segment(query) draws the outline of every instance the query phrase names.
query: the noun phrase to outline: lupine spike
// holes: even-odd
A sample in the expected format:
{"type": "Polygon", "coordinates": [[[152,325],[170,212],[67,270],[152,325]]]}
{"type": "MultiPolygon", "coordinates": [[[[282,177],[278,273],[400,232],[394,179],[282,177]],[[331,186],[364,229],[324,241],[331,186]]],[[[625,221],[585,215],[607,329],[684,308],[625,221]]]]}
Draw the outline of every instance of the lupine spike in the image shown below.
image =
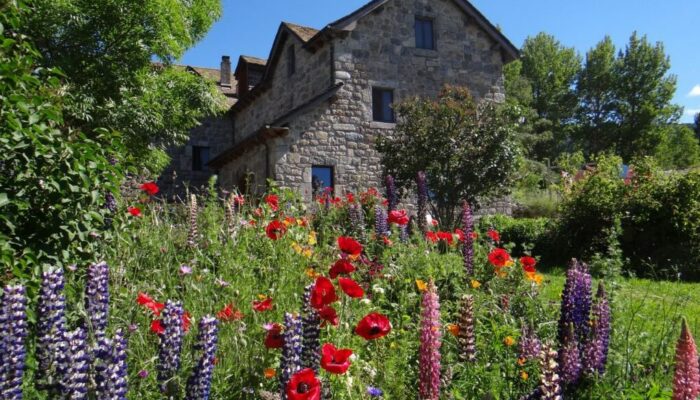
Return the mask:
{"type": "Polygon", "coordinates": [[[431,280],[427,291],[423,292],[422,303],[423,310],[421,324],[419,367],[419,395],[422,400],[438,400],[440,395],[440,389],[441,381],[440,377],[441,359],[440,351],[441,345],[441,335],[440,312],[439,298],[435,286],[431,280]]]}
{"type": "Polygon", "coordinates": [[[164,330],[160,337],[158,367],[158,381],[163,392],[167,394],[171,394],[177,390],[172,384],[172,380],[176,375],[180,367],[180,361],[183,337],[184,336],[183,321],[183,308],[180,302],[168,300],[162,312],[163,318],[162,323],[164,330]]]}
{"type": "Polygon", "coordinates": [[[108,385],[110,400],[126,400],[126,396],[128,391],[128,385],[127,380],[128,374],[126,358],[126,351],[128,346],[128,342],[122,330],[117,330],[113,339],[113,343],[111,365],[109,369],[109,381],[108,385]]]}
{"type": "Polygon", "coordinates": [[[540,355],[540,366],[541,370],[540,383],[538,390],[540,395],[539,400],[562,400],[560,378],[558,374],[559,366],[557,362],[557,352],[553,350],[550,346],[544,346],[543,350],[540,355]]]}
{"type": "Polygon", "coordinates": [[[427,230],[427,223],[426,218],[428,211],[428,191],[426,175],[421,171],[417,173],[416,183],[417,185],[417,206],[418,208],[417,213],[418,213],[417,217],[418,225],[420,231],[421,237],[427,230]]]}
{"type": "Polygon", "coordinates": [[[24,372],[26,354],[25,349],[25,343],[27,335],[26,299],[24,286],[5,286],[0,313],[0,329],[2,329],[2,336],[0,340],[0,395],[3,400],[22,400],[22,380],[24,372]]]}
{"type": "Polygon", "coordinates": [[[539,339],[533,330],[528,325],[523,323],[521,330],[521,337],[519,341],[520,358],[526,360],[530,360],[538,358],[540,354],[541,350],[541,343],[539,339]]]}
{"type": "Polygon", "coordinates": [[[214,362],[217,346],[217,319],[210,316],[206,316],[201,319],[199,323],[199,332],[195,349],[201,352],[200,358],[192,374],[187,383],[186,394],[186,400],[208,400],[211,388],[211,382],[214,366],[214,362]]]}
{"type": "Polygon", "coordinates": [[[681,334],[676,346],[675,367],[673,386],[673,400],[696,400],[700,392],[700,372],[698,360],[698,353],[696,344],[688,326],[686,318],[682,320],[681,334]]]}
{"type": "Polygon", "coordinates": [[[80,400],[88,398],[88,390],[90,363],[90,357],[88,353],[87,336],[87,332],[83,327],[78,327],[73,331],[66,334],[67,348],[68,352],[66,371],[63,381],[63,388],[65,396],[70,399],[80,400]]]}
{"type": "Polygon", "coordinates": [[[576,339],[584,338],[588,337],[590,328],[589,322],[591,303],[591,277],[585,264],[572,259],[567,275],[565,284],[562,295],[560,320],[559,321],[559,344],[563,343],[566,332],[570,323],[574,324],[576,339]]]}
{"type": "Polygon", "coordinates": [[[364,242],[365,240],[365,222],[364,213],[361,206],[358,204],[351,204],[348,209],[350,222],[354,235],[364,242]]]}
{"type": "Polygon", "coordinates": [[[388,229],[387,220],[387,215],[384,209],[379,204],[375,208],[375,232],[377,239],[379,239],[387,234],[388,229]]]}
{"type": "Polygon", "coordinates": [[[563,382],[570,385],[576,384],[580,377],[582,368],[579,351],[579,345],[575,333],[573,324],[569,324],[569,328],[565,336],[559,352],[559,356],[560,374],[563,382]]]}
{"type": "Polygon", "coordinates": [[[584,369],[587,374],[592,375],[597,373],[602,375],[605,371],[607,360],[609,346],[611,327],[611,313],[609,304],[602,280],[600,281],[596,295],[596,300],[592,308],[591,314],[592,330],[590,337],[585,346],[583,357],[584,369]]]}
{"type": "Polygon", "coordinates": [[[388,203],[388,211],[392,211],[396,209],[398,202],[398,198],[396,190],[395,181],[391,175],[387,175],[385,179],[386,191],[386,195],[388,203]]]}
{"type": "Polygon", "coordinates": [[[226,217],[228,237],[234,240],[237,235],[240,226],[238,218],[236,199],[236,193],[234,192],[229,195],[225,205],[226,209],[226,217]]]}
{"type": "Polygon", "coordinates": [[[301,364],[301,368],[312,368],[317,374],[319,370],[321,354],[320,351],[320,326],[321,320],[319,314],[310,304],[311,292],[313,289],[313,285],[310,285],[305,288],[302,313],[302,333],[303,341],[302,345],[301,364]]]}
{"type": "Polygon", "coordinates": [[[194,248],[197,244],[197,240],[198,232],[197,223],[198,207],[197,198],[195,194],[190,194],[189,217],[189,230],[187,243],[188,247],[194,248]]]}
{"type": "Polygon", "coordinates": [[[474,299],[472,295],[465,295],[462,300],[462,304],[460,312],[459,329],[458,333],[459,353],[461,359],[467,361],[472,362],[476,361],[476,347],[474,311],[474,299]]]}
{"type": "Polygon", "coordinates": [[[86,309],[89,319],[90,327],[98,341],[104,336],[108,321],[109,303],[109,268],[105,262],[102,262],[88,267],[87,274],[86,297],[86,309]]]}
{"type": "Polygon", "coordinates": [[[473,258],[474,256],[474,240],[472,234],[474,229],[473,226],[473,218],[471,209],[467,201],[463,201],[462,220],[462,226],[464,237],[462,249],[463,260],[465,272],[467,277],[473,276],[474,272],[473,258]]]}
{"type": "Polygon", "coordinates": [[[38,310],[36,357],[39,364],[39,375],[46,377],[53,377],[55,382],[61,382],[64,371],[59,366],[67,365],[65,359],[67,352],[67,344],[65,340],[66,330],[65,305],[65,298],[62,292],[65,284],[63,271],[61,268],[47,271],[43,273],[38,303],[38,310]]]}
{"type": "Polygon", "coordinates": [[[400,241],[403,243],[408,243],[409,239],[409,235],[408,224],[406,225],[402,225],[399,227],[400,231],[400,241]]]}
{"type": "Polygon", "coordinates": [[[285,330],[283,334],[284,342],[280,367],[280,393],[282,400],[287,400],[286,391],[287,384],[292,375],[301,369],[302,339],[302,325],[301,318],[297,315],[286,313],[284,318],[285,324],[285,330]]]}

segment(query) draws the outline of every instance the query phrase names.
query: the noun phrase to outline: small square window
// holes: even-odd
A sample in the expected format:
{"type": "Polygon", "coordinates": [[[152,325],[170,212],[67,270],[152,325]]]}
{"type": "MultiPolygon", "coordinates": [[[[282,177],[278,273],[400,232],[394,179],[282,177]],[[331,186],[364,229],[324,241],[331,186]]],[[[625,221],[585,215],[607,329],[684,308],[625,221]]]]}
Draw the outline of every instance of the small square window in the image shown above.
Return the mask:
{"type": "Polygon", "coordinates": [[[193,146],[192,151],[192,171],[208,171],[207,163],[209,162],[210,147],[193,146]]]}
{"type": "Polygon", "coordinates": [[[416,48],[433,50],[435,48],[433,26],[433,20],[428,18],[416,17],[415,20],[415,26],[416,48]]]}
{"type": "Polygon", "coordinates": [[[296,71],[296,63],[295,50],[294,46],[290,46],[287,51],[287,66],[288,76],[292,76],[296,71]]]}
{"type": "Polygon", "coordinates": [[[333,192],[334,186],[333,167],[329,166],[312,166],[312,192],[315,198],[316,197],[324,193],[324,191],[330,191],[331,195],[333,192]]]}
{"type": "Polygon", "coordinates": [[[395,121],[394,112],[392,106],[394,99],[393,90],[381,88],[372,88],[373,114],[373,121],[393,123],[395,121]]]}

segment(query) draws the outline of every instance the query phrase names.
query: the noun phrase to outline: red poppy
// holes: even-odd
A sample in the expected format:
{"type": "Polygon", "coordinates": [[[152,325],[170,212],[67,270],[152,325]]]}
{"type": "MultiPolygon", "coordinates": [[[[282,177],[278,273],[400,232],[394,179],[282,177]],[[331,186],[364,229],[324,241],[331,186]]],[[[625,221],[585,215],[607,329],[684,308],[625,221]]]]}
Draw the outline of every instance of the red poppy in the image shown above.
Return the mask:
{"type": "Polygon", "coordinates": [[[155,182],[146,182],[140,186],[140,189],[147,193],[148,195],[152,196],[156,195],[159,191],[159,188],[155,182]]]}
{"type": "Polygon", "coordinates": [[[147,294],[140,291],[137,296],[137,303],[144,306],[152,311],[156,315],[158,316],[164,308],[166,306],[162,303],[157,302],[147,294]]]}
{"type": "Polygon", "coordinates": [[[525,272],[532,273],[536,272],[535,268],[536,262],[536,261],[533,257],[529,256],[524,256],[520,258],[520,263],[522,267],[525,272]]]}
{"type": "Polygon", "coordinates": [[[491,264],[497,267],[504,267],[510,260],[510,256],[506,250],[501,248],[496,248],[488,255],[488,259],[491,264]]]}
{"type": "Polygon", "coordinates": [[[463,242],[464,242],[466,237],[463,230],[459,229],[455,229],[455,234],[457,235],[458,239],[458,241],[463,242]]]}
{"type": "Polygon", "coordinates": [[[388,237],[384,236],[382,236],[382,240],[384,245],[388,246],[392,246],[393,244],[393,243],[388,237]]]}
{"type": "Polygon", "coordinates": [[[326,306],[317,311],[323,322],[322,326],[325,326],[326,323],[329,323],[334,326],[338,326],[339,320],[336,310],[331,306],[326,306]]]}
{"type": "Polygon", "coordinates": [[[343,374],[347,371],[351,364],[349,359],[353,353],[351,349],[337,349],[332,343],[327,343],[322,346],[321,363],[322,368],[333,374],[343,374]]]}
{"type": "Polygon", "coordinates": [[[377,339],[386,336],[391,330],[391,324],[388,318],[380,313],[372,312],[363,318],[358,324],[355,329],[355,333],[367,340],[377,339]]]}
{"type": "Polygon", "coordinates": [[[441,240],[442,240],[446,242],[450,245],[452,245],[454,240],[454,235],[450,232],[445,232],[441,231],[437,233],[437,237],[441,240]]]}
{"type": "Polygon", "coordinates": [[[403,226],[403,225],[407,225],[409,221],[409,218],[405,210],[394,210],[389,212],[388,219],[388,223],[395,223],[395,224],[403,226]]]}
{"type": "Polygon", "coordinates": [[[353,193],[349,192],[345,194],[346,198],[346,201],[349,203],[353,203],[355,202],[355,198],[353,193]]]}
{"type": "Polygon", "coordinates": [[[320,309],[338,300],[335,288],[332,283],[327,277],[319,276],[315,282],[311,293],[310,302],[313,307],[317,309],[320,309]]]}
{"type": "Polygon", "coordinates": [[[140,217],[141,215],[141,208],[131,206],[127,208],[128,213],[133,216],[136,217],[140,217]]]}
{"type": "Polygon", "coordinates": [[[436,219],[432,219],[431,222],[432,226],[437,226],[439,225],[439,221],[436,219]]]}
{"type": "Polygon", "coordinates": [[[357,282],[349,278],[345,278],[341,277],[338,280],[340,286],[344,293],[353,298],[362,298],[364,295],[364,291],[357,282]]]}
{"type": "Polygon", "coordinates": [[[266,228],[266,234],[269,238],[273,240],[277,240],[283,236],[287,232],[287,227],[281,222],[277,220],[272,220],[266,228]]]}
{"type": "Polygon", "coordinates": [[[378,192],[376,188],[370,187],[367,191],[360,193],[360,199],[361,203],[366,204],[378,196],[378,192]]]}
{"type": "MultiPolygon", "coordinates": [[[[164,333],[165,329],[160,319],[152,320],[150,327],[150,331],[155,334],[160,335],[164,333]]],[[[188,332],[191,326],[191,316],[189,312],[185,312],[182,317],[182,325],[184,332],[188,332]]]]}
{"type": "Polygon", "coordinates": [[[253,301],[253,309],[257,312],[262,312],[267,311],[272,309],[273,303],[273,299],[269,297],[261,301],[253,301]]]}
{"type": "Polygon", "coordinates": [[[439,239],[438,234],[432,231],[429,231],[425,233],[425,235],[427,240],[433,243],[436,243],[439,239]]]}
{"type": "Polygon", "coordinates": [[[478,232],[473,231],[473,232],[470,233],[470,236],[472,240],[476,240],[478,237],[478,232]]]}
{"type": "Polygon", "coordinates": [[[183,314],[182,318],[182,322],[183,328],[185,332],[188,332],[191,326],[191,315],[189,312],[185,311],[183,314]]]}
{"type": "Polygon", "coordinates": [[[299,371],[292,376],[287,384],[286,390],[287,400],[320,400],[321,388],[320,382],[316,376],[314,370],[310,368],[306,368],[299,371]]]}
{"type": "Polygon", "coordinates": [[[268,206],[274,211],[278,211],[279,207],[279,200],[278,196],[274,194],[271,194],[266,196],[265,201],[268,206]]]}
{"type": "Polygon", "coordinates": [[[338,245],[341,251],[351,256],[358,256],[362,253],[363,248],[361,244],[355,240],[349,237],[345,237],[341,236],[337,240],[338,245]]]}
{"type": "Polygon", "coordinates": [[[264,343],[265,347],[269,349],[273,349],[282,348],[284,344],[284,338],[282,334],[282,327],[279,323],[275,323],[267,330],[267,334],[264,343]]]}
{"type": "Polygon", "coordinates": [[[500,236],[499,232],[492,229],[490,229],[489,231],[488,229],[487,235],[495,242],[500,242],[500,236]]]}
{"type": "Polygon", "coordinates": [[[233,303],[229,303],[221,310],[217,314],[217,318],[222,321],[227,322],[239,320],[243,318],[243,315],[241,311],[234,307],[233,303]]]}
{"type": "Polygon", "coordinates": [[[355,268],[353,264],[347,260],[343,259],[339,259],[331,268],[329,272],[330,279],[335,279],[339,275],[347,275],[355,271],[355,268]]]}
{"type": "Polygon", "coordinates": [[[150,331],[158,335],[164,334],[165,330],[162,324],[161,320],[153,320],[151,323],[150,327],[150,331]]]}
{"type": "Polygon", "coordinates": [[[243,195],[235,195],[233,198],[234,202],[238,205],[240,206],[245,204],[245,199],[243,195]]]}

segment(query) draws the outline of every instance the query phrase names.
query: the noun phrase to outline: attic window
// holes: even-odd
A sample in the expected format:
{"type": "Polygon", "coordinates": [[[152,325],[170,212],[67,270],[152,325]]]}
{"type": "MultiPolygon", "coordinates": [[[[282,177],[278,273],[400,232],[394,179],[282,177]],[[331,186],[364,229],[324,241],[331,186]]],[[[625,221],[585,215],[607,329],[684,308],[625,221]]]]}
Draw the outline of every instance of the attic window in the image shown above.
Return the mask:
{"type": "Polygon", "coordinates": [[[433,26],[433,20],[429,18],[420,17],[416,16],[415,21],[415,26],[416,48],[434,50],[435,48],[433,26]]]}
{"type": "Polygon", "coordinates": [[[295,50],[294,46],[290,46],[287,51],[287,66],[288,76],[292,76],[296,71],[296,63],[295,50]]]}

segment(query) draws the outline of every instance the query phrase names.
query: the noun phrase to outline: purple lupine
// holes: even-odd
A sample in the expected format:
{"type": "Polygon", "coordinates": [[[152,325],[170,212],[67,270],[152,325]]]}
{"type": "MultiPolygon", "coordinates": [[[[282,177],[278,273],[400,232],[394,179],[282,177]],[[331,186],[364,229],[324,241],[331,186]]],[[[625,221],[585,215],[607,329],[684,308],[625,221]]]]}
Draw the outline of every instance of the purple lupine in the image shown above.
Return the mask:
{"type": "Polygon", "coordinates": [[[540,355],[540,367],[541,371],[540,380],[540,384],[537,390],[539,393],[538,399],[543,400],[563,400],[559,374],[558,373],[559,367],[557,361],[557,352],[552,349],[548,344],[547,346],[543,346],[543,349],[540,355]]]}
{"type": "Polygon", "coordinates": [[[418,208],[417,213],[418,213],[417,217],[418,225],[420,231],[421,237],[427,230],[427,223],[426,218],[428,211],[428,191],[426,175],[421,171],[417,173],[416,183],[417,185],[417,206],[418,208]]]}
{"type": "Polygon", "coordinates": [[[105,261],[88,267],[87,273],[86,296],[86,310],[89,317],[88,319],[90,327],[98,341],[104,336],[108,321],[109,303],[109,268],[105,261]]]}
{"type": "Polygon", "coordinates": [[[301,369],[302,339],[302,322],[300,317],[289,313],[285,313],[284,320],[285,330],[283,334],[284,342],[280,366],[280,393],[282,400],[287,400],[286,391],[287,384],[292,375],[301,369]]]}
{"type": "Polygon", "coordinates": [[[398,198],[394,179],[391,175],[387,175],[385,179],[386,193],[388,211],[392,211],[395,210],[398,204],[398,198]]]}
{"type": "Polygon", "coordinates": [[[0,327],[2,334],[0,341],[0,398],[10,400],[22,400],[22,380],[24,372],[26,354],[25,345],[27,334],[26,298],[24,286],[5,286],[0,313],[0,327]]]}
{"type": "Polygon", "coordinates": [[[181,302],[168,300],[162,312],[162,323],[164,331],[160,336],[158,367],[158,380],[162,392],[172,395],[178,391],[172,382],[180,367],[180,358],[184,333],[183,324],[183,317],[184,311],[181,302]]]}
{"type": "Polygon", "coordinates": [[[201,351],[201,356],[187,383],[185,400],[207,400],[210,395],[212,374],[213,374],[215,354],[217,347],[217,319],[210,316],[206,316],[201,319],[199,323],[199,331],[196,345],[195,346],[196,350],[201,351]]]}
{"type": "Polygon", "coordinates": [[[687,320],[683,317],[682,324],[681,334],[676,346],[674,378],[673,385],[673,400],[696,400],[700,392],[700,371],[698,363],[698,353],[696,344],[688,326],[687,320]]]}
{"type": "Polygon", "coordinates": [[[197,223],[198,209],[198,205],[197,198],[195,194],[190,194],[189,217],[189,229],[187,242],[187,246],[191,248],[195,248],[197,244],[198,230],[197,223]]]}
{"type": "Polygon", "coordinates": [[[41,376],[49,377],[52,371],[54,372],[53,380],[59,383],[65,370],[58,367],[67,365],[65,359],[67,355],[65,306],[65,299],[63,292],[65,282],[62,269],[54,269],[43,272],[38,303],[38,311],[36,357],[38,361],[38,371],[41,376]]]}
{"type": "Polygon", "coordinates": [[[404,243],[408,243],[409,239],[409,231],[408,224],[404,225],[399,226],[400,234],[399,236],[400,242],[404,243]]]}
{"type": "Polygon", "coordinates": [[[462,299],[462,303],[459,317],[458,330],[459,355],[462,360],[473,362],[476,361],[476,347],[474,309],[474,299],[472,295],[465,295],[462,299]]]}
{"type": "Polygon", "coordinates": [[[388,230],[387,219],[387,214],[381,205],[376,205],[375,208],[375,233],[378,240],[382,237],[387,235],[388,230]]]}
{"type": "Polygon", "coordinates": [[[580,378],[582,367],[579,351],[579,345],[575,333],[573,324],[569,324],[569,328],[565,334],[559,353],[559,359],[560,375],[563,382],[570,385],[576,384],[580,378]]]}
{"type": "Polygon", "coordinates": [[[592,330],[584,349],[583,358],[584,369],[586,373],[592,375],[597,373],[602,375],[605,371],[608,353],[611,328],[611,314],[610,307],[602,280],[599,284],[594,305],[592,306],[591,315],[592,330]]]}
{"type": "Polygon", "coordinates": [[[313,289],[313,285],[308,285],[305,289],[302,313],[302,339],[301,368],[312,368],[317,374],[319,370],[321,354],[320,333],[320,329],[321,319],[316,309],[312,307],[310,303],[311,293],[313,289]]]}
{"type": "Polygon", "coordinates": [[[114,196],[111,192],[106,192],[105,196],[105,200],[104,207],[105,208],[112,214],[116,213],[118,206],[116,200],[114,196]]]}
{"type": "Polygon", "coordinates": [[[521,336],[519,342],[519,357],[524,360],[530,360],[538,358],[540,354],[541,350],[541,343],[539,339],[533,329],[529,326],[523,322],[521,329],[521,336]]]}
{"type": "Polygon", "coordinates": [[[472,234],[474,230],[472,212],[467,200],[463,202],[462,219],[462,227],[464,236],[464,240],[462,248],[463,261],[465,272],[467,277],[473,276],[474,272],[473,257],[474,259],[474,240],[472,234]]]}
{"type": "Polygon", "coordinates": [[[423,292],[422,303],[422,312],[419,361],[419,397],[423,400],[438,400],[440,393],[440,386],[441,382],[440,378],[441,354],[440,356],[441,338],[440,309],[439,298],[435,286],[431,280],[427,291],[423,292]]]}
{"type": "Polygon", "coordinates": [[[574,259],[571,263],[568,271],[565,284],[562,295],[558,336],[560,345],[564,343],[564,339],[569,324],[573,322],[576,340],[580,342],[584,338],[588,337],[590,328],[589,322],[591,303],[591,277],[588,271],[587,265],[574,259]]]}
{"type": "Polygon", "coordinates": [[[67,353],[65,372],[62,383],[63,393],[66,398],[79,400],[88,398],[88,391],[90,364],[90,356],[88,352],[87,335],[86,329],[82,327],[78,327],[73,331],[66,333],[67,353]]]}
{"type": "Polygon", "coordinates": [[[364,241],[365,228],[365,224],[364,213],[361,206],[358,204],[351,204],[348,209],[349,217],[351,226],[354,234],[360,239],[364,241]]]}
{"type": "Polygon", "coordinates": [[[96,357],[93,360],[93,368],[95,372],[95,394],[98,399],[125,400],[128,388],[127,383],[127,372],[126,357],[127,341],[121,329],[117,331],[112,339],[102,338],[98,340],[97,348],[95,352],[96,357]]]}

